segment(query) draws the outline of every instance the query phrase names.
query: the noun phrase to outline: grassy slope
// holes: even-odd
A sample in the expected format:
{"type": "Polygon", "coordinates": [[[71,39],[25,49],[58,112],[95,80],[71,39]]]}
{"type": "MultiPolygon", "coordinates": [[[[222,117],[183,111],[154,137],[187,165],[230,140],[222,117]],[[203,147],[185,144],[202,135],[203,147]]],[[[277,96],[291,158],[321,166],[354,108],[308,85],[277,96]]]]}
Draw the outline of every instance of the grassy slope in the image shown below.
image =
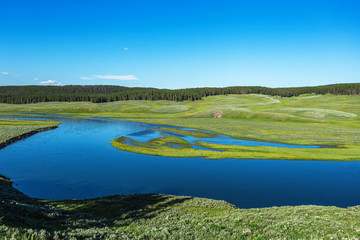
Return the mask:
{"type": "Polygon", "coordinates": [[[9,179],[0,176],[0,239],[151,239],[358,239],[360,235],[360,206],[345,208],[315,206],[277,207],[257,209],[239,209],[225,202],[200,198],[153,194],[125,195],[108,196],[96,199],[55,201],[32,199],[13,188],[9,179]]]}
{"type": "MultiPolygon", "coordinates": [[[[75,116],[93,116],[126,117],[126,120],[180,126],[212,131],[239,138],[295,144],[313,145],[336,145],[342,147],[333,149],[292,150],[290,155],[288,149],[267,149],[262,147],[252,148],[237,147],[237,149],[227,147],[229,153],[223,154],[207,152],[197,152],[190,149],[186,156],[206,156],[214,158],[260,158],[283,159],[308,159],[331,160],[359,160],[360,150],[358,146],[360,142],[360,96],[318,95],[303,95],[298,97],[284,98],[250,94],[246,95],[212,96],[200,101],[191,102],[149,101],[126,101],[96,104],[87,102],[65,103],[43,103],[24,105],[16,105],[0,104],[0,114],[12,114],[22,112],[28,112],[59,114],[67,114],[75,116]],[[212,111],[223,111],[222,118],[213,118],[212,111]]],[[[225,146],[214,146],[209,147],[223,150],[225,146]]],[[[158,153],[165,151],[158,149],[158,153]]],[[[167,152],[173,151],[167,148],[167,152]]],[[[177,154],[172,152],[172,156],[177,154]]]]}

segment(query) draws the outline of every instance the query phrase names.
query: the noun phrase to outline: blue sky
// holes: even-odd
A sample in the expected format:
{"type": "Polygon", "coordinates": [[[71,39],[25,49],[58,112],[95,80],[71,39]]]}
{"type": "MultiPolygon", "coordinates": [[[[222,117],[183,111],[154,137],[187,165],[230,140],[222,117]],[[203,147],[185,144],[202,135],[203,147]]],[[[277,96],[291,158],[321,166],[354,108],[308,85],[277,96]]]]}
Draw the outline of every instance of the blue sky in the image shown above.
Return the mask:
{"type": "Polygon", "coordinates": [[[277,87],[316,85],[350,82],[360,82],[360,1],[318,1],[314,0],[288,1],[239,0],[235,1],[191,0],[172,1],[148,0],[103,0],[99,1],[85,0],[2,0],[0,4],[0,85],[95,84],[109,84],[127,86],[139,86],[165,88],[179,88],[213,86],[238,86],[251,85],[277,87]]]}

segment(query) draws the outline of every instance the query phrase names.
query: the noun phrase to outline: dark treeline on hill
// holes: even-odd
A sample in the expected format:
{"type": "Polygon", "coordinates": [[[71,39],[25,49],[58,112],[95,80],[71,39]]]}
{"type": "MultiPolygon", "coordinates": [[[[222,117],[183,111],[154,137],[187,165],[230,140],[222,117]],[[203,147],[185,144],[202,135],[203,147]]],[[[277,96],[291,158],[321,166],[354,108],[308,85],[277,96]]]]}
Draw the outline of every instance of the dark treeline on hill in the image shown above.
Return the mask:
{"type": "Polygon", "coordinates": [[[91,85],[85,86],[74,85],[60,86],[0,86],[0,103],[21,104],[55,101],[89,101],[97,103],[125,100],[163,100],[178,101],[191,100],[189,101],[199,100],[207,96],[233,94],[260,94],[285,97],[297,96],[303,94],[313,93],[318,94],[353,95],[360,95],[360,83],[353,83],[351,84],[338,84],[310,87],[276,88],[271,88],[255,86],[243,87],[239,86],[219,88],[193,88],[173,90],[149,88],[132,88],[119,86],[103,85],[91,85]]]}

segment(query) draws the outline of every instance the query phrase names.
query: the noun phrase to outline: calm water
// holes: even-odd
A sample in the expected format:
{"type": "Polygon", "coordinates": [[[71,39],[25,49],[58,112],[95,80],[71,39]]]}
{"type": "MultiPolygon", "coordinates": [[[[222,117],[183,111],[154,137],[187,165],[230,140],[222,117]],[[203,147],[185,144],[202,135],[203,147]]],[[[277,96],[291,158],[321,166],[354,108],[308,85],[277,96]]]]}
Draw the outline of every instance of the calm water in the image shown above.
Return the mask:
{"type": "MultiPolygon", "coordinates": [[[[86,119],[60,118],[62,124],[57,129],[37,134],[0,150],[0,173],[14,180],[17,188],[31,197],[50,199],[90,198],[113,194],[146,193],[158,193],[204,197],[225,200],[242,208],[308,204],[333,205],[344,207],[360,204],[360,162],[285,161],[281,160],[241,160],[237,159],[209,160],[201,158],[174,158],[150,156],[119,151],[110,145],[110,141],[119,136],[129,136],[137,140],[144,140],[161,134],[155,130],[157,126],[148,124],[112,121],[105,119],[86,119]]],[[[218,136],[217,139],[201,139],[208,142],[223,139],[224,143],[241,144],[237,141],[224,136],[218,136]]],[[[263,145],[268,144],[245,140],[244,144],[263,145]]],[[[195,140],[188,137],[190,141],[195,140]]]]}

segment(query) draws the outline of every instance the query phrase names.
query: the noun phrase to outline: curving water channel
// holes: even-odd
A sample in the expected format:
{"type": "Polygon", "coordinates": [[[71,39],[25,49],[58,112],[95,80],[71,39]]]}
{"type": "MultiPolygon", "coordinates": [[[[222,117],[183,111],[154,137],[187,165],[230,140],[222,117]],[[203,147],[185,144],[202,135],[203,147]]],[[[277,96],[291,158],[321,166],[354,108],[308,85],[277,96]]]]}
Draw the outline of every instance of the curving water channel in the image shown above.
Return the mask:
{"type": "MultiPolygon", "coordinates": [[[[63,122],[57,129],[40,133],[10,145],[0,151],[0,173],[14,180],[17,188],[29,196],[48,199],[90,198],[113,194],[146,193],[157,193],[193,196],[224,200],[243,208],[309,204],[345,206],[360,205],[360,162],[295,161],[277,160],[241,160],[237,159],[209,160],[201,158],[175,158],[151,156],[120,151],[110,146],[110,141],[121,136],[128,136],[138,141],[142,141],[162,135],[157,125],[130,122],[116,121],[104,118],[81,118],[40,116],[35,119],[54,119],[63,122]]],[[[288,145],[233,139],[226,136],[218,135],[214,138],[201,138],[200,141],[215,143],[247,145],[264,145],[276,147],[319,147],[288,145]]],[[[190,142],[200,139],[181,135],[190,142]]],[[[20,119],[34,119],[34,117],[23,117],[20,119]]]]}

